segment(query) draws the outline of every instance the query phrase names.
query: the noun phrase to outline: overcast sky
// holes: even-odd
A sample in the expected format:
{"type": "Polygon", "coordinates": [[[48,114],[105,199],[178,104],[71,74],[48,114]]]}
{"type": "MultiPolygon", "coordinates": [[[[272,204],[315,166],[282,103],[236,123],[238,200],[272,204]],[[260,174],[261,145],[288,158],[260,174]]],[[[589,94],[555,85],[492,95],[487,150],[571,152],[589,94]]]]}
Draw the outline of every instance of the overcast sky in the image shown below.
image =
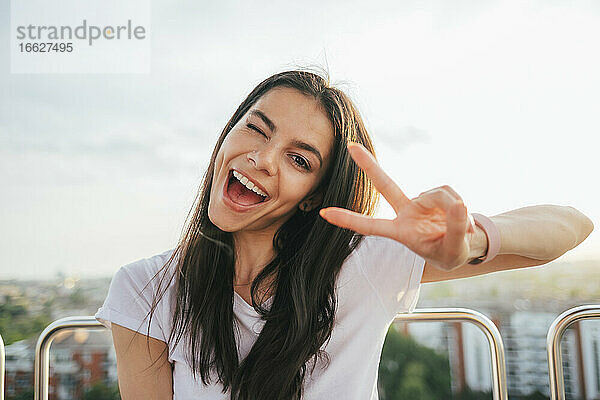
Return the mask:
{"type": "MultiPolygon", "coordinates": [[[[321,2],[241,2],[153,1],[151,19],[152,74],[11,74],[8,59],[10,17],[8,0],[0,1],[0,91],[0,226],[1,278],[53,277],[59,271],[81,277],[110,276],[122,265],[175,247],[217,135],[242,100],[254,86],[272,73],[301,66],[319,65],[328,68],[331,76],[355,101],[374,139],[380,162],[409,197],[447,183],[461,195],[469,211],[492,215],[535,204],[570,205],[592,218],[597,228],[581,246],[563,256],[562,260],[600,259],[600,191],[597,186],[600,121],[600,55],[597,50],[600,33],[600,2],[539,1],[321,2]]],[[[383,208],[380,214],[391,217],[389,208],[383,208]]]]}

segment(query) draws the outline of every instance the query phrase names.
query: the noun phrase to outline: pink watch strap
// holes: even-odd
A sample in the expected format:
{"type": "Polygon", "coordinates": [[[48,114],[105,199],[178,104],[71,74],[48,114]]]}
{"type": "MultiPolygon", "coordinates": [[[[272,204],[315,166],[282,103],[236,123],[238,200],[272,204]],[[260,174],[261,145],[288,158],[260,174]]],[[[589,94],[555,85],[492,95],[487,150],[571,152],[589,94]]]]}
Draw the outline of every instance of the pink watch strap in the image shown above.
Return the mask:
{"type": "Polygon", "coordinates": [[[489,261],[496,257],[500,249],[501,245],[501,240],[500,233],[497,227],[493,222],[493,221],[484,215],[477,213],[471,213],[474,219],[476,225],[480,227],[485,233],[487,237],[488,241],[488,249],[485,257],[482,258],[482,263],[489,261]]]}

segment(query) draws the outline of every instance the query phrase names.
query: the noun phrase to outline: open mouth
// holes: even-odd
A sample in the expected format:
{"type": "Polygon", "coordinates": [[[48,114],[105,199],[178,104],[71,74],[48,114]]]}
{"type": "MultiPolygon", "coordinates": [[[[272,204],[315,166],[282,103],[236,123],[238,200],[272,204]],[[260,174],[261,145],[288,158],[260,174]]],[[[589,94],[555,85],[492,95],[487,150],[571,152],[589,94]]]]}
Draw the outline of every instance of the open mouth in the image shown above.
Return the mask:
{"type": "Polygon", "coordinates": [[[230,170],[226,191],[228,196],[234,203],[245,206],[249,206],[258,204],[264,202],[268,197],[266,194],[245,177],[237,171],[233,170],[230,170]]]}

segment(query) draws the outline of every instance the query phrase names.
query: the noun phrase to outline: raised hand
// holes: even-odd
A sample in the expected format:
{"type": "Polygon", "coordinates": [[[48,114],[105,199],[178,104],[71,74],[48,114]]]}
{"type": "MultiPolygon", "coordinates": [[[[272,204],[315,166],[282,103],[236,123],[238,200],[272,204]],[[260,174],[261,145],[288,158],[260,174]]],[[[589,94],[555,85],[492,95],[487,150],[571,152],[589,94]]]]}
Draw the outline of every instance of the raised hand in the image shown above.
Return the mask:
{"type": "Polygon", "coordinates": [[[322,208],[319,214],[330,223],[366,235],[384,236],[405,244],[408,248],[423,257],[429,264],[447,270],[466,263],[469,255],[469,235],[474,233],[475,225],[460,196],[447,185],[424,192],[414,199],[408,199],[397,184],[386,174],[368,150],[358,143],[349,142],[348,149],[354,161],[369,177],[376,188],[385,198],[393,208],[396,214],[395,219],[380,219],[335,207],[322,208]]]}

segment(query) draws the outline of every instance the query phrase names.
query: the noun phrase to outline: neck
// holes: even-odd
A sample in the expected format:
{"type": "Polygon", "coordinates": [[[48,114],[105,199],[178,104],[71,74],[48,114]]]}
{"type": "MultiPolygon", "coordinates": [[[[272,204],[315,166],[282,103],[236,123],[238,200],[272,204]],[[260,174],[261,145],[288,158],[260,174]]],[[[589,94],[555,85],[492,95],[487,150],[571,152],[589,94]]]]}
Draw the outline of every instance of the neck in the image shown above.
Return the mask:
{"type": "Polygon", "coordinates": [[[250,284],[255,278],[274,257],[273,243],[274,231],[240,231],[233,234],[235,251],[236,253],[234,285],[250,284]]]}

